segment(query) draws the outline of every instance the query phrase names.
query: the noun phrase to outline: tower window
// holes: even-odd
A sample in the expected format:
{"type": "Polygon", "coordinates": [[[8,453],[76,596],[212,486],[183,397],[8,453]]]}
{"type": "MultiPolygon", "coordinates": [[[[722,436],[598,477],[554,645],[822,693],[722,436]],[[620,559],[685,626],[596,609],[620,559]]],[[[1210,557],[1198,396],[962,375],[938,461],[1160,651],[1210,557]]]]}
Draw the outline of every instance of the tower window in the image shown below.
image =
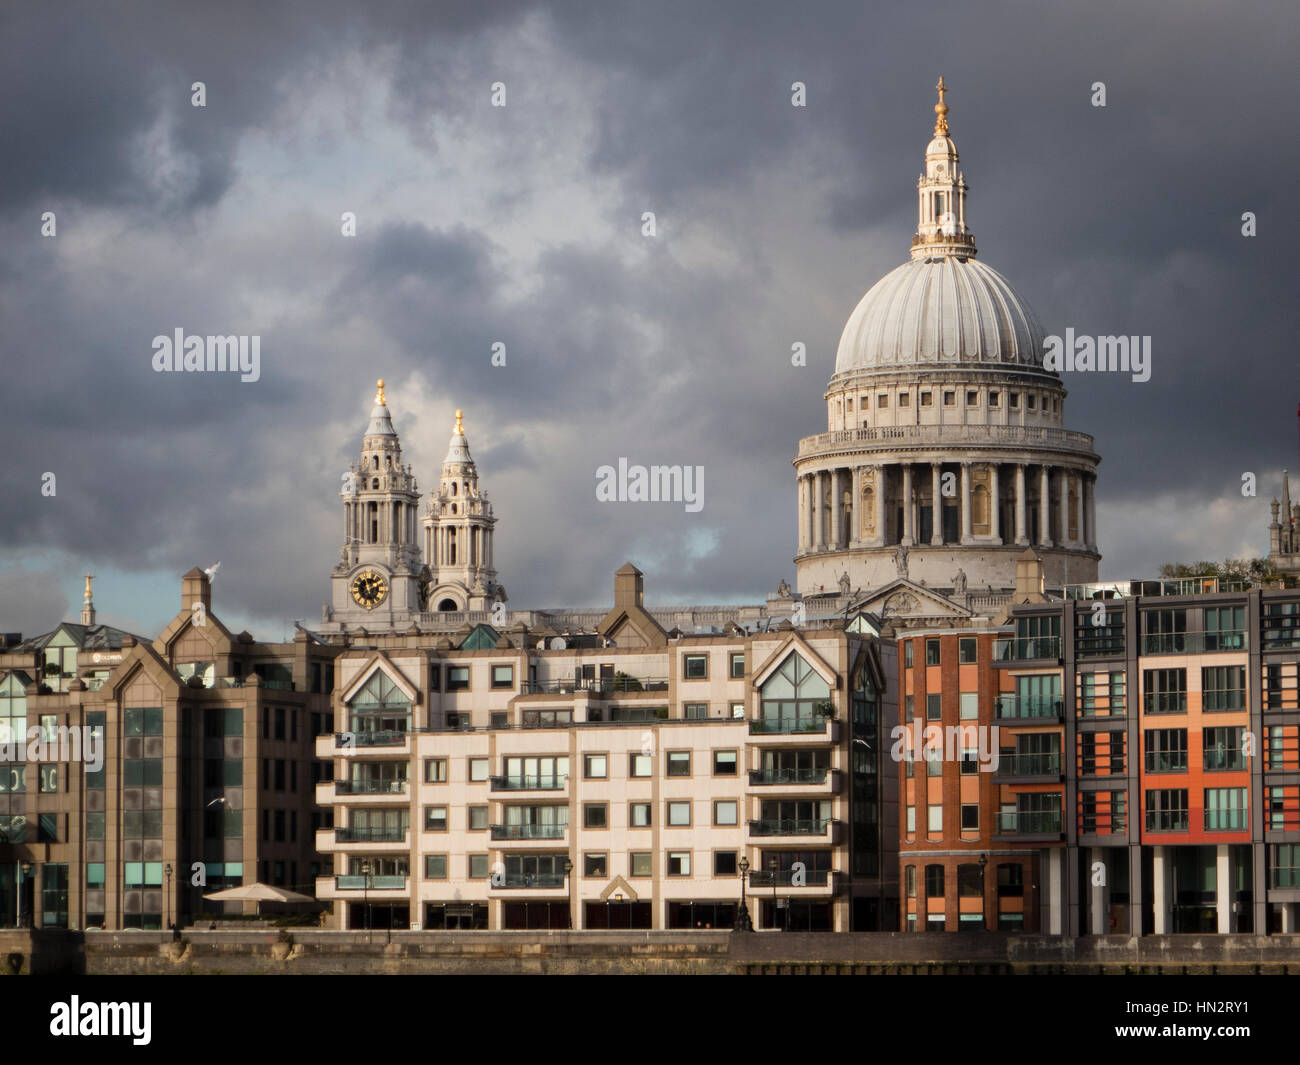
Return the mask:
{"type": "Polygon", "coordinates": [[[1013,392],[1009,394],[1009,408],[1014,410],[1019,408],[1019,402],[1020,398],[1019,393],[1013,392]]]}
{"type": "Polygon", "coordinates": [[[889,396],[886,394],[879,394],[877,404],[879,408],[887,408],[889,405],[889,396]]]}
{"type": "Polygon", "coordinates": [[[966,394],[966,402],[968,406],[973,406],[978,405],[979,396],[977,390],[968,390],[966,394]]]}
{"type": "Polygon", "coordinates": [[[451,493],[454,497],[457,493],[457,485],[454,481],[451,485],[451,493]]]}
{"type": "Polygon", "coordinates": [[[1000,393],[996,391],[991,391],[989,395],[989,407],[1000,407],[1000,393]]]}
{"type": "Polygon", "coordinates": [[[1036,397],[1032,394],[1028,394],[1026,398],[1027,400],[1027,407],[1030,411],[1036,408],[1036,397]]]}
{"type": "Polygon", "coordinates": [[[920,405],[928,407],[933,405],[933,394],[927,391],[920,394],[920,405]]]}
{"type": "Polygon", "coordinates": [[[457,512],[457,504],[450,504],[450,511],[454,516],[457,512]]]}
{"type": "Polygon", "coordinates": [[[378,490],[380,483],[378,478],[373,478],[371,484],[372,489],[378,490]]]}
{"type": "Polygon", "coordinates": [[[899,407],[910,407],[910,394],[905,392],[899,394],[899,407]]]}
{"type": "Polygon", "coordinates": [[[378,471],[379,467],[379,459],[377,454],[372,457],[372,468],[378,471]]]}
{"type": "Polygon", "coordinates": [[[853,400],[851,396],[847,400],[847,410],[851,412],[853,409],[853,400]]]}

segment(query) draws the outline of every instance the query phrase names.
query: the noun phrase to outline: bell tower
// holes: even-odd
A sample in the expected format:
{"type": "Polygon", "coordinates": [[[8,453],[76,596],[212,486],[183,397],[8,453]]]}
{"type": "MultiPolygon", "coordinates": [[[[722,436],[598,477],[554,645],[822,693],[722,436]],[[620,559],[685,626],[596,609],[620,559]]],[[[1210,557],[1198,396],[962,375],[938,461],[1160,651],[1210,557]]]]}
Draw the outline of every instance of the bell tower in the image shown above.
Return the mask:
{"type": "Polygon", "coordinates": [[[463,412],[457,409],[455,424],[441,471],[438,487],[431,495],[424,512],[424,553],[428,568],[426,610],[433,611],[491,610],[494,602],[506,600],[505,590],[498,584],[494,561],[493,537],[496,520],[486,492],[480,489],[477,472],[463,429],[463,412]]]}
{"type": "Polygon", "coordinates": [[[966,225],[966,196],[968,189],[960,169],[958,152],[949,135],[947,116],[949,109],[944,99],[947,90],[944,80],[941,76],[936,86],[940,101],[935,105],[936,121],[932,140],[926,149],[926,171],[918,178],[918,225],[911,252],[912,259],[927,259],[934,256],[959,255],[973,258],[976,254],[974,239],[966,225]]]}
{"type": "Polygon", "coordinates": [[[401,446],[386,403],[385,384],[381,378],[362,442],[360,459],[343,474],[340,493],[344,514],[344,539],[340,561],[333,571],[332,607],[327,607],[325,621],[331,620],[376,631],[417,622],[420,610],[420,582],[422,566],[418,535],[419,492],[411,467],[401,463],[401,446]]]}

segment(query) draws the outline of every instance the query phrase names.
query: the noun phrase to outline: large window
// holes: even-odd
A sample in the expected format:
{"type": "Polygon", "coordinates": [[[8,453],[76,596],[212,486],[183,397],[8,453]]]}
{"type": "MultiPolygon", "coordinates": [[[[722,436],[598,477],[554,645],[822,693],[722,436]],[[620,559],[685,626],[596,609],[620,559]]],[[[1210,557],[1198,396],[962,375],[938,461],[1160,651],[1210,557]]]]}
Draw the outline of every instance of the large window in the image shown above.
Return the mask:
{"type": "Polygon", "coordinates": [[[1175,669],[1154,669],[1144,670],[1144,710],[1148,713],[1186,713],[1186,671],[1183,667],[1175,669]]]}
{"type": "Polygon", "coordinates": [[[940,864],[930,864],[925,867],[925,892],[927,897],[943,897],[945,888],[944,877],[944,866],[940,864]]]}
{"type": "Polygon", "coordinates": [[[1245,708],[1245,666],[1221,666],[1219,667],[1203,667],[1202,672],[1202,706],[1205,711],[1239,710],[1245,708]]]}
{"type": "Polygon", "coordinates": [[[1154,789],[1146,791],[1146,830],[1155,832],[1188,831],[1188,789],[1154,789]]]}
{"type": "Polygon", "coordinates": [[[1245,754],[1243,748],[1243,726],[1206,728],[1202,730],[1203,740],[1203,764],[1206,771],[1241,770],[1246,768],[1245,754]]]}
{"type": "Polygon", "coordinates": [[[1245,788],[1211,788],[1204,790],[1205,827],[1206,831],[1243,830],[1247,827],[1247,801],[1245,788]]]}
{"type": "Polygon", "coordinates": [[[382,670],[376,670],[362,688],[350,701],[351,730],[356,736],[357,745],[362,745],[400,738],[410,729],[411,703],[407,697],[382,670]]]}
{"type": "Polygon", "coordinates": [[[1145,731],[1146,771],[1159,773],[1174,772],[1185,772],[1188,768],[1187,741],[1187,729],[1158,729],[1145,731]]]}
{"type": "Polygon", "coordinates": [[[825,721],[832,708],[830,686],[798,653],[791,653],[777,671],[763,684],[761,692],[761,724],[764,731],[786,733],[808,731],[819,731],[825,728],[825,721]]]}

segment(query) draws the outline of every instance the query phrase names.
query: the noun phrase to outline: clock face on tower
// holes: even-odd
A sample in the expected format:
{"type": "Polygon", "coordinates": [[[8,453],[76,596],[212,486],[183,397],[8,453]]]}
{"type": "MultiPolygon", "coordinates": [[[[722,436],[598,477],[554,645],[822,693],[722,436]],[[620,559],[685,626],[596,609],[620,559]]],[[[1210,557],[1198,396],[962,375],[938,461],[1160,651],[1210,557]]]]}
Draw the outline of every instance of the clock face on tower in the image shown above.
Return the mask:
{"type": "Polygon", "coordinates": [[[353,579],[350,586],[352,597],[361,606],[367,609],[373,609],[378,606],[386,599],[388,592],[388,584],[383,574],[373,570],[368,570],[360,573],[353,579]]]}

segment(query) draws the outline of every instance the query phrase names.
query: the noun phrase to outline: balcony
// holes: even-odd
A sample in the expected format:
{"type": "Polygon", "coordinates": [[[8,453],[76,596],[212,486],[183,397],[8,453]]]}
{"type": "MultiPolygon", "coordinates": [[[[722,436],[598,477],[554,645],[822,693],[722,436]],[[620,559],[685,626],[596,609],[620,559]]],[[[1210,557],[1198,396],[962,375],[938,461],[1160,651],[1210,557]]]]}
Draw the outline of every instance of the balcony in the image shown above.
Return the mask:
{"type": "Polygon", "coordinates": [[[539,889],[552,890],[565,888],[565,875],[560,873],[515,874],[506,873],[503,877],[496,878],[489,883],[493,889],[520,890],[539,889]]]}
{"type": "Polygon", "coordinates": [[[748,822],[750,836],[767,838],[772,837],[808,837],[827,836],[829,827],[833,824],[833,820],[822,818],[796,819],[777,819],[752,820],[748,822]]]}
{"type": "Polygon", "coordinates": [[[1204,631],[1168,633],[1150,633],[1142,635],[1141,650],[1142,655],[1163,655],[1189,653],[1248,651],[1248,633],[1244,630],[1204,631]]]}
{"type": "Polygon", "coordinates": [[[409,754],[410,732],[405,730],[340,732],[316,737],[316,757],[326,759],[349,756],[363,752],[369,757],[405,756],[409,754]]]}
{"type": "Polygon", "coordinates": [[[514,825],[490,825],[490,837],[494,841],[564,840],[567,832],[567,824],[518,824],[514,825]]]}
{"type": "Polygon", "coordinates": [[[1042,660],[1059,662],[1061,658],[1061,638],[1056,636],[1022,638],[999,638],[994,641],[993,662],[1021,661],[1038,661],[1042,660]]]}
{"type": "Polygon", "coordinates": [[[787,769],[773,768],[754,770],[749,771],[749,782],[751,786],[810,785],[823,785],[832,771],[827,767],[822,768],[791,768],[787,769]]]}
{"type": "Polygon", "coordinates": [[[611,694],[668,691],[668,678],[619,676],[602,678],[531,680],[521,682],[520,691],[521,695],[542,694],[561,694],[588,693],[600,695],[611,694]]]}
{"type": "Polygon", "coordinates": [[[568,778],[568,774],[552,774],[550,775],[529,775],[493,776],[489,778],[491,791],[559,791],[565,789],[568,778]]]}
{"type": "Polygon", "coordinates": [[[1062,833],[1062,812],[1058,809],[1042,811],[1018,811],[998,812],[997,817],[997,835],[1026,840],[1030,839],[1043,840],[1059,839],[1062,833]]]}
{"type": "Polygon", "coordinates": [[[835,872],[831,870],[807,870],[800,875],[801,883],[796,885],[794,871],[788,868],[775,871],[753,870],[748,875],[748,893],[757,895],[779,889],[783,894],[813,895],[820,896],[835,894],[835,872]]]}
{"type": "Polygon", "coordinates": [[[336,875],[334,879],[336,889],[342,891],[368,891],[372,892],[393,891],[406,891],[408,877],[405,875],[377,875],[369,876],[357,874],[355,875],[336,875]]]}
{"type": "Polygon", "coordinates": [[[1012,694],[1004,694],[999,696],[995,706],[995,717],[999,720],[1038,720],[1060,722],[1063,715],[1063,700],[1058,696],[1023,696],[1012,694]]]}
{"type": "Polygon", "coordinates": [[[404,779],[380,780],[359,779],[348,780],[334,780],[335,795],[360,796],[406,794],[408,789],[408,781],[404,779]]]}
{"type": "Polygon", "coordinates": [[[995,776],[1004,782],[1011,778],[1031,779],[1036,778],[1048,778],[1061,779],[1061,752],[1045,752],[1041,753],[1016,753],[1000,755],[995,776]]]}
{"type": "Polygon", "coordinates": [[[339,843],[404,843],[407,837],[408,827],[358,827],[346,826],[334,828],[335,840],[339,843]]]}
{"type": "Polygon", "coordinates": [[[749,723],[749,735],[760,738],[769,737],[783,737],[801,739],[810,739],[820,742],[835,742],[838,738],[837,723],[833,715],[812,714],[803,716],[750,718],[749,723]]]}

